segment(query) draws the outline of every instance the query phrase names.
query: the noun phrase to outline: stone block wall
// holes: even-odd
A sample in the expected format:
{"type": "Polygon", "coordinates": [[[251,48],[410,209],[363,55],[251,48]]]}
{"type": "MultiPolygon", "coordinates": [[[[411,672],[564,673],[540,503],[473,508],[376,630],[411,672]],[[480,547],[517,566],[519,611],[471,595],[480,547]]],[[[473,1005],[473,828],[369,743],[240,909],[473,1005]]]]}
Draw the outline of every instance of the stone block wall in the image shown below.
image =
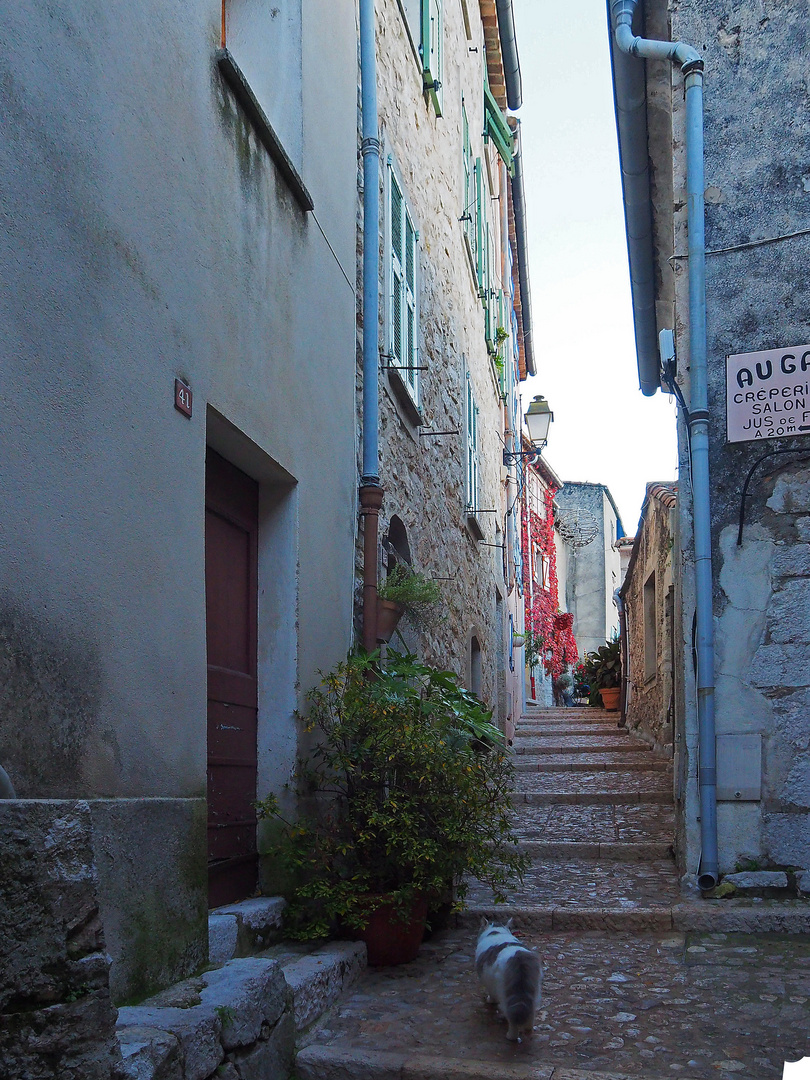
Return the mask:
{"type": "MultiPolygon", "coordinates": [[[[708,393],[710,416],[710,469],[716,647],[716,719],[718,736],[745,737],[737,767],[747,775],[756,773],[760,791],[734,802],[734,792],[717,805],[721,871],[732,870],[742,856],[775,865],[805,865],[810,857],[810,793],[809,606],[810,569],[806,560],[810,441],[806,435],[729,444],[726,440],[726,356],[810,343],[810,289],[804,269],[810,250],[810,126],[806,66],[810,32],[805,2],[788,0],[776,6],[748,0],[730,6],[720,0],[646,0],[647,31],[692,44],[704,58],[707,280],[708,393]],[[760,458],[745,504],[742,546],[736,545],[743,481],[760,458]],[[773,450],[797,452],[765,457],[773,450]]],[[[659,326],[675,325],[680,378],[689,402],[689,349],[683,76],[675,67],[647,64],[660,285],[659,326]]],[[[699,857],[695,703],[690,681],[693,675],[691,647],[694,600],[691,491],[684,481],[679,497],[680,531],[684,539],[679,560],[680,650],[685,676],[680,709],[685,811],[679,828],[686,865],[694,866],[699,857]]],[[[679,431],[681,478],[688,481],[686,428],[681,420],[679,431]]]]}
{"type": "Polygon", "coordinates": [[[0,909],[4,928],[0,940],[0,1076],[30,1080],[119,1080],[120,1055],[115,1035],[116,1012],[111,1002],[109,987],[109,958],[106,954],[93,854],[91,812],[87,801],[0,801],[0,909]]]}
{"type": "Polygon", "coordinates": [[[627,611],[630,688],[627,709],[627,726],[664,755],[671,756],[673,740],[673,609],[670,591],[673,586],[672,570],[673,524],[671,517],[675,504],[675,496],[671,489],[650,485],[623,588],[623,595],[627,611]],[[647,649],[651,643],[645,635],[645,586],[648,582],[654,590],[654,644],[655,656],[653,665],[647,664],[647,649]],[[649,581],[654,574],[654,585],[649,581]]]}
{"type": "MultiPolygon", "coordinates": [[[[491,144],[483,145],[483,29],[477,4],[468,4],[471,37],[467,36],[460,4],[444,4],[444,39],[443,116],[439,118],[423,92],[421,67],[402,5],[396,0],[383,0],[377,5],[378,91],[381,141],[380,342],[387,342],[387,309],[385,267],[386,187],[389,158],[395,164],[419,234],[419,343],[421,428],[396,392],[396,376],[380,372],[380,474],[386,494],[379,527],[382,538],[394,514],[405,524],[414,567],[438,581],[444,593],[442,617],[435,625],[417,629],[402,624],[403,637],[428,662],[452,669],[469,685],[470,639],[475,634],[481,647],[481,696],[493,707],[499,702],[497,659],[504,654],[504,604],[498,605],[496,591],[505,596],[501,549],[505,503],[501,459],[504,413],[495,373],[486,348],[483,310],[463,231],[462,132],[462,95],[468,116],[473,156],[487,160],[494,195],[505,199],[502,165],[491,144]],[[468,526],[465,511],[465,371],[469,371],[479,409],[479,508],[480,539],[468,526]]],[[[361,301],[362,204],[358,212],[358,297],[361,301]]],[[[491,203],[490,218],[496,238],[500,235],[500,203],[491,203]]],[[[362,574],[362,536],[358,543],[357,580],[362,574]]],[[[386,554],[381,554],[380,577],[386,577],[386,554]]],[[[359,337],[362,341],[362,310],[358,311],[359,337]]]]}

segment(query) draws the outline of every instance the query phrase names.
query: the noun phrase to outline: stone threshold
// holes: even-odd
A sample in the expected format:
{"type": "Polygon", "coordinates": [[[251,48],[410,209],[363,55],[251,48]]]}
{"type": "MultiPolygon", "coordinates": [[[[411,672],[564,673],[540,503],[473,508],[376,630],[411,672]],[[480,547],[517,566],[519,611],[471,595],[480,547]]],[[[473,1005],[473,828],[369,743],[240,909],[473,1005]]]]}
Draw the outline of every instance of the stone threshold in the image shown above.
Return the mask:
{"type": "Polygon", "coordinates": [[[810,904],[800,902],[796,907],[786,903],[769,907],[746,904],[734,907],[725,901],[689,901],[661,907],[613,908],[534,906],[504,904],[468,908],[456,916],[458,927],[477,929],[483,917],[501,923],[512,917],[514,929],[554,932],[606,931],[617,932],[642,932],[759,933],[810,934],[810,904]]]}
{"type": "MultiPolygon", "coordinates": [[[[531,1063],[510,1063],[499,1060],[470,1060],[439,1057],[427,1054],[335,1048],[318,1045],[310,1045],[299,1052],[296,1059],[296,1076],[301,1080],[494,1080],[617,1080],[639,1080],[639,1076],[633,1076],[623,1073],[576,1069],[553,1064],[531,1063]]],[[[644,1072],[644,1080],[664,1080],[663,1076],[644,1072]]]]}

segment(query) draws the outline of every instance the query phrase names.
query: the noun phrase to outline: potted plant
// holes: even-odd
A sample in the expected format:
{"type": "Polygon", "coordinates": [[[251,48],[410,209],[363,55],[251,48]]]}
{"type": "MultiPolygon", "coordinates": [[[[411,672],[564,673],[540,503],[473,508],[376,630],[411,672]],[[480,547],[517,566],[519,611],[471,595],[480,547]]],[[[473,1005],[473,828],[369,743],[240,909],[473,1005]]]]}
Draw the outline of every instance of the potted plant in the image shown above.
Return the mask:
{"type": "Polygon", "coordinates": [[[273,797],[258,804],[259,817],[275,818],[283,827],[272,852],[298,877],[289,899],[287,926],[292,936],[315,937],[338,933],[366,936],[371,964],[400,962],[414,957],[421,941],[426,910],[446,902],[449,891],[456,911],[462,905],[469,876],[489,884],[500,900],[506,884],[526,867],[511,831],[510,785],[514,766],[502,735],[491,723],[491,712],[459,685],[456,675],[420,664],[413,655],[391,652],[383,669],[378,666],[378,655],[352,655],[309,694],[308,726],[320,735],[314,753],[299,769],[299,792],[310,797],[311,811],[295,822],[283,822],[273,797]],[[368,936],[384,917],[383,944],[412,930],[409,951],[397,957],[375,951],[378,942],[368,936]]]}
{"type": "Polygon", "coordinates": [[[620,695],[621,673],[621,664],[620,641],[616,638],[588,654],[586,660],[591,690],[591,704],[595,704],[594,697],[598,694],[605,709],[612,712],[618,709],[620,695]]]}
{"type": "Polygon", "coordinates": [[[426,625],[435,618],[437,607],[441,599],[441,591],[437,583],[420,572],[412,570],[407,564],[398,563],[379,587],[377,595],[377,640],[381,642],[389,641],[401,617],[406,614],[416,626],[426,625]]]}

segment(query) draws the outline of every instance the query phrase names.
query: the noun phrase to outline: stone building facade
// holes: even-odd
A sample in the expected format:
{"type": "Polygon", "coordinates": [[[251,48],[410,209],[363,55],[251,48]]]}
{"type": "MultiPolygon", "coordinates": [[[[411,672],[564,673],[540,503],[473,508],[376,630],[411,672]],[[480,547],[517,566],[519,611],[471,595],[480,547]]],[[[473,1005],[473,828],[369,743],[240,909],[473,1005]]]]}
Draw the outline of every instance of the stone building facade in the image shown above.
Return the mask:
{"type": "MultiPolygon", "coordinates": [[[[381,0],[376,5],[377,79],[380,144],[380,479],[386,495],[380,518],[380,582],[397,562],[405,562],[438,583],[444,596],[436,623],[416,628],[403,621],[391,646],[412,648],[426,661],[452,670],[493,709],[502,726],[522,707],[520,678],[509,661],[520,608],[514,598],[519,539],[514,502],[514,469],[503,466],[503,447],[520,438],[519,382],[527,375],[512,192],[513,155],[518,143],[506,121],[506,94],[495,3],[490,0],[432,3],[415,0],[381,0]],[[425,49],[441,71],[439,91],[427,89],[425,49]]],[[[358,544],[358,597],[362,570],[362,544],[358,544]]],[[[362,339],[362,304],[357,311],[362,339]]]]}
{"type": "MultiPolygon", "coordinates": [[[[810,244],[807,163],[810,151],[806,66],[810,29],[806,4],[793,0],[776,5],[747,0],[730,7],[715,0],[646,0],[637,15],[634,34],[692,45],[704,62],[705,209],[710,519],[714,618],[717,823],[720,872],[728,872],[745,857],[765,866],[808,866],[810,859],[810,520],[810,442],[801,429],[810,419],[806,364],[810,353],[810,297],[804,268],[810,244]],[[777,387],[775,404],[771,390],[780,373],[790,375],[790,401],[798,410],[794,424],[780,425],[785,397],[777,387]],[[728,428],[729,414],[750,393],[750,431],[741,438],[728,428]]],[[[647,61],[636,118],[649,155],[650,265],[654,274],[652,332],[675,331],[677,382],[686,410],[691,407],[684,77],[680,68],[665,61],[647,61]]],[[[700,860],[697,702],[692,648],[695,605],[695,557],[687,414],[681,407],[678,428],[680,471],[675,571],[680,687],[676,701],[676,785],[679,798],[679,858],[684,869],[693,874],[700,860]]],[[[614,49],[615,84],[621,113],[630,65],[643,63],[632,57],[618,57],[614,49]]],[[[640,176],[625,180],[626,199],[643,189],[640,176]]],[[[637,344],[647,321],[640,304],[636,305],[637,344]]],[[[621,139],[623,160],[632,152],[629,143],[621,139]]]]}
{"type": "Polygon", "coordinates": [[[653,746],[656,752],[668,757],[672,755],[675,701],[674,662],[676,644],[675,621],[675,590],[673,570],[673,554],[677,497],[672,484],[650,483],[647,487],[645,500],[620,594],[626,613],[626,639],[623,651],[623,675],[627,689],[624,720],[627,727],[653,746]]]}
{"type": "Polygon", "coordinates": [[[247,896],[257,886],[254,799],[270,792],[284,794],[299,748],[295,711],[320,670],[331,667],[351,646],[356,487],[354,427],[355,396],[356,32],[354,4],[346,0],[290,4],[286,13],[236,0],[193,0],[179,7],[160,3],[47,6],[22,0],[6,18],[0,92],[7,130],[0,152],[5,227],[0,234],[2,339],[0,359],[0,761],[23,800],[82,800],[93,851],[114,1002],[141,996],[205,964],[209,875],[247,896]]]}
{"type": "Polygon", "coordinates": [[[574,632],[581,654],[595,650],[618,632],[618,613],[613,593],[620,583],[621,568],[620,557],[615,545],[624,532],[618,510],[608,488],[604,484],[567,481],[557,496],[559,526],[564,538],[569,530],[572,538],[564,587],[567,610],[574,614],[574,632]]]}

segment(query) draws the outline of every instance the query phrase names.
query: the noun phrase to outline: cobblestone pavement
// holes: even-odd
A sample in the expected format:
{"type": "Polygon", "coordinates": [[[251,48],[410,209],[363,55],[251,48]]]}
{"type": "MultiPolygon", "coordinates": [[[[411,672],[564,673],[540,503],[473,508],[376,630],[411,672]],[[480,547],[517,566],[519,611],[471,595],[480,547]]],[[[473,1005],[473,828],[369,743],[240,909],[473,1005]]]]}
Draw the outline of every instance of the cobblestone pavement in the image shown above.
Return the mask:
{"type": "Polygon", "coordinates": [[[712,1080],[737,1074],[744,1080],[781,1079],[783,1062],[810,1053],[810,938],[746,935],[610,934],[523,934],[525,943],[540,950],[545,968],[543,999],[532,1037],[515,1046],[505,1040],[505,1025],[483,999],[472,961],[476,932],[452,930],[423,945],[418,960],[402,968],[370,969],[356,992],[322,1020],[306,1041],[328,1044],[338,1050],[380,1049],[496,1063],[550,1063],[633,1076],[678,1076],[695,1080],[712,1080]]]}
{"type": "Polygon", "coordinates": [[[545,958],[544,996],[532,1036],[516,1046],[505,1039],[505,1024],[484,1001],[473,963],[479,910],[493,908],[490,890],[472,882],[459,924],[424,943],[417,961],[397,968],[369,970],[355,990],[305,1036],[313,1058],[304,1076],[346,1080],[392,1080],[412,1060],[411,1073],[420,1080],[444,1080],[446,1062],[453,1076],[543,1080],[595,1074],[602,1080],[682,1078],[708,1080],[738,1075],[745,1080],[781,1080],[784,1061],[810,1055],[810,934],[712,933],[708,930],[807,928],[807,919],[791,920],[790,910],[804,902],[690,901],[682,897],[671,849],[674,827],[671,766],[637,744],[611,724],[603,712],[539,709],[516,731],[516,765],[547,763],[563,771],[516,771],[514,830],[533,862],[523,882],[506,895],[521,939],[545,958]],[[581,770],[596,757],[617,759],[609,769],[581,770]],[[770,925],[755,914],[776,905],[780,913],[770,925]],[[609,729],[611,753],[592,754],[588,747],[604,747],[609,729]],[[704,931],[679,934],[676,926],[704,931]]]}

